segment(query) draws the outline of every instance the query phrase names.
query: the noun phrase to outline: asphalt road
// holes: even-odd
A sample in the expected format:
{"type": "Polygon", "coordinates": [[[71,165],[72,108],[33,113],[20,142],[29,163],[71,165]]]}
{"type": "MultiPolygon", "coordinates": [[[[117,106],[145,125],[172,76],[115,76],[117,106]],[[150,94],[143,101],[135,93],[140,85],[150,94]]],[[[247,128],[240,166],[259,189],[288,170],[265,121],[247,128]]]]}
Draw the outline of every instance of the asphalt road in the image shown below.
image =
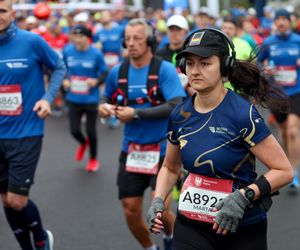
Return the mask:
{"type": "MultiPolygon", "coordinates": [[[[87,159],[80,163],[74,161],[73,156],[77,145],[69,134],[68,123],[65,116],[59,118],[55,117],[48,118],[42,154],[36,176],[35,184],[32,188],[31,197],[38,204],[43,220],[43,224],[53,232],[55,237],[55,250],[137,250],[142,249],[128,231],[120,204],[117,197],[116,177],[122,127],[112,130],[99,123],[98,129],[99,143],[99,156],[101,167],[98,173],[88,173],[83,169],[87,159]]],[[[290,195],[285,187],[279,196],[274,199],[274,203],[269,213],[269,229],[268,234],[269,250],[300,250],[300,195],[290,195]]],[[[6,222],[2,209],[0,209],[0,250],[19,250],[18,246],[6,222]]],[[[145,211],[149,205],[149,191],[147,191],[145,203],[145,211]]],[[[155,242],[161,246],[161,236],[155,236],[155,242]]],[[[262,166],[258,166],[259,171],[263,171],[262,166]]]]}

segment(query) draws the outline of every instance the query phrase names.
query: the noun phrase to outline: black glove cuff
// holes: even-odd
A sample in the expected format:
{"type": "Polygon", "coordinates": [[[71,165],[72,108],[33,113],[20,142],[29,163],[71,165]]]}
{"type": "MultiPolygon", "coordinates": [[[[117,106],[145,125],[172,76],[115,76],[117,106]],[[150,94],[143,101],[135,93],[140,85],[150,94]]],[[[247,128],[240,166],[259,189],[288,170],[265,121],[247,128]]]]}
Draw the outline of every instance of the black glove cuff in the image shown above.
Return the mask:
{"type": "Polygon", "coordinates": [[[269,196],[271,192],[271,186],[269,182],[267,180],[264,175],[262,175],[253,183],[257,185],[260,192],[260,197],[269,196]]]}

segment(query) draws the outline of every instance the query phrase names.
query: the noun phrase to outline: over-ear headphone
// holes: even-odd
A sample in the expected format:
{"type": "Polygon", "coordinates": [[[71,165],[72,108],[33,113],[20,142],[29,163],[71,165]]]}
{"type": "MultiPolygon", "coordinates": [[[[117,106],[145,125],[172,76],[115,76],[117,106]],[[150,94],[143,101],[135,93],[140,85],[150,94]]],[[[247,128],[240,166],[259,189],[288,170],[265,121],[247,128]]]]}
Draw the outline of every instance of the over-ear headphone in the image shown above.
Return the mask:
{"type": "MultiPolygon", "coordinates": [[[[152,30],[152,34],[148,36],[146,41],[148,46],[149,46],[153,49],[154,47],[157,43],[157,39],[155,34],[155,30],[152,24],[148,21],[140,19],[140,22],[137,24],[144,24],[148,25],[151,29],[152,30]]],[[[124,48],[128,47],[126,45],[125,39],[123,39],[122,44],[123,48],[124,48]]]]}
{"type": "MultiPolygon", "coordinates": [[[[219,30],[211,28],[206,28],[204,29],[200,29],[193,32],[186,37],[183,45],[182,50],[186,49],[187,46],[191,38],[195,33],[200,32],[210,31],[215,33],[222,37],[224,41],[228,44],[231,50],[231,55],[224,55],[222,59],[220,69],[222,77],[223,76],[228,76],[232,70],[235,64],[236,60],[236,56],[235,47],[231,39],[223,32],[219,30]]],[[[181,58],[179,62],[179,66],[180,68],[182,73],[185,73],[186,62],[186,58],[181,58]]]]}

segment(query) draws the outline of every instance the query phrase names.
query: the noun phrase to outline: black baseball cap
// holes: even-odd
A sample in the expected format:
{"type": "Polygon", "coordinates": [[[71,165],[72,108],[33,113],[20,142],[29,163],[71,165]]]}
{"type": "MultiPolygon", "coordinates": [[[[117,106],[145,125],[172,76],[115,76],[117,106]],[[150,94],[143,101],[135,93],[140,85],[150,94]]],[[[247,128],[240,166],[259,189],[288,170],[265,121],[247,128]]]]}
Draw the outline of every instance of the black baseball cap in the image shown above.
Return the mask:
{"type": "Polygon", "coordinates": [[[185,57],[189,54],[193,54],[202,57],[209,57],[215,55],[225,55],[229,54],[229,47],[228,43],[225,38],[222,35],[215,31],[209,30],[199,30],[190,35],[187,39],[189,40],[185,42],[185,44],[183,50],[177,54],[176,59],[177,60],[183,57],[185,57]]]}
{"type": "Polygon", "coordinates": [[[80,25],[78,25],[74,27],[72,31],[73,34],[81,34],[87,36],[88,38],[92,38],[92,33],[90,29],[86,28],[87,27],[80,25]]]}

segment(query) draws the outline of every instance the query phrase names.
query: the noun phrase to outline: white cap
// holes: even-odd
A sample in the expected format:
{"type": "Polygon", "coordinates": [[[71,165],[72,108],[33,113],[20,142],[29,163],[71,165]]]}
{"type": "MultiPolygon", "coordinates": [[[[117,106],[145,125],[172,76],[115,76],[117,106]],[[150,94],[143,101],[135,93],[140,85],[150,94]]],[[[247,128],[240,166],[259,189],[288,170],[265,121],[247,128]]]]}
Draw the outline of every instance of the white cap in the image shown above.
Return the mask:
{"type": "Polygon", "coordinates": [[[170,17],[167,21],[167,27],[174,26],[175,26],[188,31],[189,30],[189,26],[187,21],[185,17],[181,15],[174,15],[170,17]]]}
{"type": "Polygon", "coordinates": [[[37,22],[37,18],[33,16],[28,16],[25,21],[27,24],[33,24],[37,22]]]}
{"type": "Polygon", "coordinates": [[[84,12],[82,12],[74,16],[73,20],[76,22],[87,22],[89,18],[89,17],[88,13],[84,12]]]}

